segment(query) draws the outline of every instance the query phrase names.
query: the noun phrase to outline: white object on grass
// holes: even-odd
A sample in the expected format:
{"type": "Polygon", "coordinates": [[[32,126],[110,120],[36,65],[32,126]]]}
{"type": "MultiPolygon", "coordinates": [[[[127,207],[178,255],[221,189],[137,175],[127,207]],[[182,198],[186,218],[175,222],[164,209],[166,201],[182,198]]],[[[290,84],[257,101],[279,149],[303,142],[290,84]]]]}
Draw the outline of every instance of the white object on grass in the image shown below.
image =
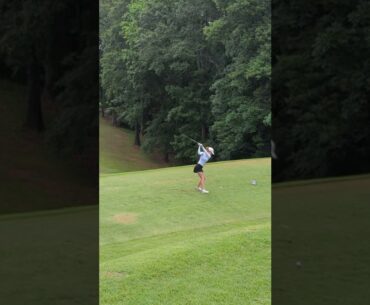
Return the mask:
{"type": "Polygon", "coordinates": [[[202,189],[201,192],[204,193],[208,193],[210,192],[204,189],[202,189]]]}
{"type": "Polygon", "coordinates": [[[253,185],[257,185],[257,184],[256,180],[252,180],[251,183],[253,185]]]}

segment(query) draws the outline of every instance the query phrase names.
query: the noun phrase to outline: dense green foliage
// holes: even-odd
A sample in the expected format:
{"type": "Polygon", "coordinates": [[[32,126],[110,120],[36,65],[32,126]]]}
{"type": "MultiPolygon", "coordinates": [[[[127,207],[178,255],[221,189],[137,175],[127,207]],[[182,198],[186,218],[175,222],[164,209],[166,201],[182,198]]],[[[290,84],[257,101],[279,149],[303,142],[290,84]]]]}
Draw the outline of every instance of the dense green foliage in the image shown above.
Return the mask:
{"type": "Polygon", "coordinates": [[[100,0],[101,24],[100,42],[101,60],[101,109],[109,112],[118,123],[131,127],[136,132],[135,143],[149,151],[156,150],[162,152],[167,160],[172,155],[178,160],[187,161],[194,160],[194,147],[184,138],[184,134],[214,146],[220,159],[240,158],[269,155],[270,107],[270,1],[244,0],[223,1],[209,0],[174,1],[154,0],[100,0]]]}
{"type": "Polygon", "coordinates": [[[273,80],[272,85],[273,107],[273,137],[275,141],[279,160],[274,166],[273,175],[275,180],[282,180],[365,172],[370,171],[369,145],[370,129],[369,77],[370,65],[370,42],[369,38],[370,26],[369,16],[370,12],[370,3],[364,0],[346,1],[317,1],[313,2],[301,1],[293,5],[288,1],[275,0],[273,4],[273,80]]]}
{"type": "Polygon", "coordinates": [[[198,177],[192,174],[192,166],[185,166],[125,173],[100,175],[100,304],[105,305],[165,305],[204,305],[208,304],[229,305],[271,305],[271,204],[271,167],[269,158],[218,162],[207,165],[209,194],[201,194],[195,188],[198,177]],[[257,179],[258,185],[254,186],[249,183],[253,179],[257,179]]]}
{"type": "MultiPolygon", "coordinates": [[[[98,6],[87,0],[69,0],[56,3],[52,1],[27,0],[4,1],[0,0],[0,60],[7,70],[11,69],[14,79],[27,86],[27,93],[24,99],[27,105],[24,124],[25,129],[45,132],[47,141],[56,151],[65,155],[74,155],[86,152],[88,158],[95,159],[92,163],[97,162],[96,158],[97,154],[98,122],[96,115],[98,108],[98,45],[96,39],[98,32],[98,6]],[[54,117],[45,118],[45,111],[50,110],[49,115],[53,111],[54,117]]],[[[10,74],[5,77],[11,78],[10,74]]]]}

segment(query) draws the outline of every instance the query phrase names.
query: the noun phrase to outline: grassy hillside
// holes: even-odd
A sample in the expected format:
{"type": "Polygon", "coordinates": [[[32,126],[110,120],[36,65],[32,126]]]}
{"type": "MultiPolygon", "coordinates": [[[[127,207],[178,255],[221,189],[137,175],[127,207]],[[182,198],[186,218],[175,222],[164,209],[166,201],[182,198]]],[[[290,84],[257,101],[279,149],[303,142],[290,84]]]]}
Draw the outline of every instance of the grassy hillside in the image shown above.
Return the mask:
{"type": "MultiPolygon", "coordinates": [[[[0,121],[0,172],[2,184],[1,213],[15,212],[56,208],[70,206],[83,205],[95,203],[96,193],[94,186],[84,173],[76,170],[75,164],[65,162],[62,158],[56,158],[44,144],[44,135],[28,131],[22,128],[26,111],[25,88],[7,81],[0,80],[0,89],[1,97],[0,110],[3,115],[0,121]]],[[[44,107],[45,119],[47,124],[51,118],[49,108],[44,107]]]]}
{"type": "Polygon", "coordinates": [[[0,286],[0,292],[2,304],[26,305],[72,305],[95,304],[96,297],[98,254],[97,243],[98,229],[96,225],[98,217],[98,208],[96,207],[73,208],[49,212],[43,212],[20,214],[15,214],[11,216],[0,216],[0,231],[5,233],[0,235],[0,241],[3,246],[0,252],[1,268],[1,276],[5,279],[0,286]]]}
{"type": "Polygon", "coordinates": [[[134,133],[126,129],[114,127],[107,119],[100,118],[100,138],[99,136],[100,144],[100,173],[114,173],[158,168],[168,166],[166,163],[156,158],[154,158],[146,154],[138,147],[133,145],[134,141],[134,133]]]}
{"type": "Polygon", "coordinates": [[[278,304],[294,305],[298,304],[307,305],[323,305],[330,304],[343,305],[354,304],[363,305],[367,304],[370,297],[368,285],[370,270],[370,249],[368,241],[370,233],[369,221],[370,207],[370,176],[363,176],[316,180],[293,183],[284,183],[273,186],[273,284],[274,301],[278,304]]]}
{"type": "Polygon", "coordinates": [[[118,304],[133,305],[196,305],[270,304],[270,196],[270,159],[261,159],[211,163],[206,166],[208,194],[202,194],[195,190],[197,176],[192,173],[192,166],[187,166],[120,174],[102,175],[100,185],[100,297],[102,305],[114,305],[118,304]],[[257,179],[257,186],[250,185],[252,179],[257,179]]]}

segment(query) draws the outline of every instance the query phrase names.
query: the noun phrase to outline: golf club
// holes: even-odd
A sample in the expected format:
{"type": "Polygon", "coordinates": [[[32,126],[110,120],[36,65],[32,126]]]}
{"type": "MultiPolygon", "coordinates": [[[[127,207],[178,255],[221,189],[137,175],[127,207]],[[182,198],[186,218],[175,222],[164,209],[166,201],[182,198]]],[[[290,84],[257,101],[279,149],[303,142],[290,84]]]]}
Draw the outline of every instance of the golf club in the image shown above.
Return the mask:
{"type": "Polygon", "coordinates": [[[193,139],[186,135],[184,136],[186,137],[190,140],[198,144],[199,144],[201,143],[193,139]]]}

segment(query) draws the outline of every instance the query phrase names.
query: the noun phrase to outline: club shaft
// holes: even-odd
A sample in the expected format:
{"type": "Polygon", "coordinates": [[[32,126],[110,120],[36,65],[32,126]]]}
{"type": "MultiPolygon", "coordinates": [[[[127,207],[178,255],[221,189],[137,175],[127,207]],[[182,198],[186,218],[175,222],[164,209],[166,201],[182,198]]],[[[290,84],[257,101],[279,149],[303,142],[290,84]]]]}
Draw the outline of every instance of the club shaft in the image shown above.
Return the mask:
{"type": "Polygon", "coordinates": [[[193,139],[186,135],[185,135],[187,138],[196,143],[200,143],[199,142],[193,139]]]}

